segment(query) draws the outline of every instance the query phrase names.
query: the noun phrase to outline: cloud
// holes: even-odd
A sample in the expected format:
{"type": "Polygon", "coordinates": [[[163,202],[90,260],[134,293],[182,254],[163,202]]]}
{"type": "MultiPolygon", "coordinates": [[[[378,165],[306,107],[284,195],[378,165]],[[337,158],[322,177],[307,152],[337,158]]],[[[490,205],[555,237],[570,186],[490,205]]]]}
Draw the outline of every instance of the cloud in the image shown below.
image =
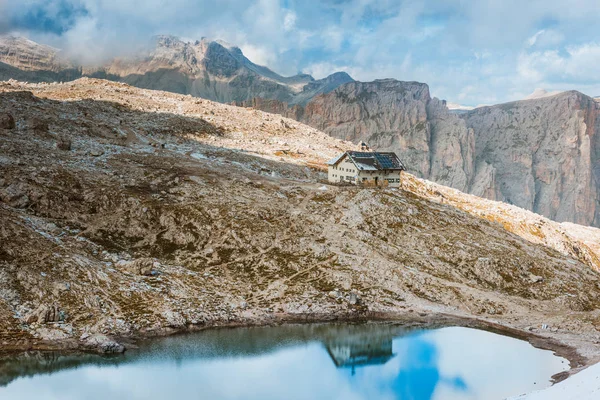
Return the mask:
{"type": "Polygon", "coordinates": [[[564,51],[555,50],[539,51],[520,54],[518,70],[521,75],[533,81],[539,82],[570,83],[574,85],[582,83],[600,83],[600,74],[597,74],[597,66],[600,65],[600,43],[588,43],[577,46],[567,46],[564,51]]]}
{"type": "Polygon", "coordinates": [[[331,71],[341,71],[349,73],[352,77],[352,73],[348,67],[342,65],[334,64],[327,62],[319,62],[307,66],[301,71],[304,73],[310,74],[316,79],[321,79],[331,74],[331,71]]]}
{"type": "Polygon", "coordinates": [[[5,1],[4,8],[10,10],[6,15],[7,23],[13,28],[22,29],[30,31],[51,32],[49,33],[61,34],[66,32],[73,28],[78,19],[88,15],[87,9],[80,1],[68,0],[55,0],[51,1],[35,0],[23,0],[18,3],[18,7],[10,6],[5,1]]]}
{"type": "Polygon", "coordinates": [[[288,11],[285,15],[283,24],[284,30],[288,32],[293,30],[295,27],[297,15],[294,12],[288,11]]]}
{"type": "Polygon", "coordinates": [[[554,30],[550,29],[542,29],[536,33],[527,40],[528,47],[544,48],[553,47],[559,46],[565,39],[563,34],[554,30]]]}
{"type": "Polygon", "coordinates": [[[246,44],[239,46],[245,56],[255,63],[259,65],[266,65],[264,66],[272,65],[275,61],[276,55],[266,49],[262,47],[255,46],[251,44],[246,44]]]}
{"type": "Polygon", "coordinates": [[[306,71],[321,77],[342,68],[359,81],[387,77],[428,82],[433,94],[449,100],[473,104],[512,100],[515,96],[526,95],[542,85],[549,90],[596,90],[597,82],[594,65],[598,63],[596,22],[600,16],[600,3],[596,0],[572,0],[568,7],[560,0],[484,0],[478,1],[410,0],[259,0],[251,2],[238,0],[168,0],[0,0],[0,32],[18,32],[35,40],[60,48],[86,62],[95,63],[113,56],[125,54],[147,43],[151,36],[165,33],[193,39],[208,37],[225,40],[241,47],[252,60],[285,75],[306,71]]]}

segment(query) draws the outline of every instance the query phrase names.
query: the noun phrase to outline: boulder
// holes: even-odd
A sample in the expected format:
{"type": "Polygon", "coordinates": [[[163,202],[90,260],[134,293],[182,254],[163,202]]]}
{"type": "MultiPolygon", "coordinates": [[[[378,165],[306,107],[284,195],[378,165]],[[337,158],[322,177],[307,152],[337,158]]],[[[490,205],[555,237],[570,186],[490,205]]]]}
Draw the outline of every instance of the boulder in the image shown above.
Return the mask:
{"type": "Polygon", "coordinates": [[[64,136],[60,136],[56,143],[56,147],[60,150],[66,151],[70,151],[72,148],[72,141],[68,138],[64,136]]]}
{"type": "Polygon", "coordinates": [[[14,119],[12,115],[8,113],[0,113],[0,129],[14,129],[16,125],[14,119]]]}
{"type": "Polygon", "coordinates": [[[355,293],[350,293],[348,299],[349,304],[352,305],[359,305],[361,302],[361,298],[355,293]]]}
{"type": "Polygon", "coordinates": [[[60,310],[57,305],[47,305],[43,304],[28,314],[25,318],[26,323],[31,324],[36,322],[41,324],[46,323],[63,321],[65,318],[65,313],[60,310]]]}
{"type": "Polygon", "coordinates": [[[90,335],[84,334],[80,339],[83,343],[86,348],[92,349],[105,354],[123,353],[126,349],[123,345],[110,338],[105,335],[101,334],[94,334],[90,335]]]}
{"type": "Polygon", "coordinates": [[[117,263],[117,266],[124,270],[137,275],[150,276],[154,276],[160,274],[159,270],[160,264],[157,262],[150,258],[141,258],[131,261],[121,261],[117,263]]]}

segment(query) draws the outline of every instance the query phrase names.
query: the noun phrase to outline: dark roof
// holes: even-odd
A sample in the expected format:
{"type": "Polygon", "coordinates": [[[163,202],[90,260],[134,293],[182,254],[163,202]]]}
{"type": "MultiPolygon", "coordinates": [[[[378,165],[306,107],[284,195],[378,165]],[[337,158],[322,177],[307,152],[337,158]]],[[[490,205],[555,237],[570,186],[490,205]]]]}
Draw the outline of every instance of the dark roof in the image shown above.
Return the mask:
{"type": "Polygon", "coordinates": [[[346,358],[340,358],[335,354],[327,347],[327,351],[332,360],[337,368],[352,367],[374,365],[382,365],[387,363],[391,359],[396,355],[391,353],[390,354],[370,356],[368,355],[352,355],[346,358]]]}
{"type": "Polygon", "coordinates": [[[348,151],[347,152],[330,161],[328,164],[333,165],[337,164],[343,157],[343,155],[347,155],[352,160],[359,170],[405,170],[405,166],[394,152],[370,152],[348,151]]]}

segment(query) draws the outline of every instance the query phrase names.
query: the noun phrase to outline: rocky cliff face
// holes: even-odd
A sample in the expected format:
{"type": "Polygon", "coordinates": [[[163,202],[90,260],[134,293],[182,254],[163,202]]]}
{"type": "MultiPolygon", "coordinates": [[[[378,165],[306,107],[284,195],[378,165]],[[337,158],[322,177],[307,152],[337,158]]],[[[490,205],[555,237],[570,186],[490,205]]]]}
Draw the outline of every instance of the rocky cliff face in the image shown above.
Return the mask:
{"type": "Polygon", "coordinates": [[[372,149],[396,151],[415,175],[486,198],[507,202],[556,220],[598,226],[600,222],[598,203],[600,199],[597,180],[600,175],[600,146],[597,139],[599,102],[576,91],[565,92],[552,96],[480,108],[460,114],[450,112],[443,101],[430,97],[427,84],[389,80],[379,80],[367,83],[354,82],[343,85],[328,93],[317,96],[303,107],[296,105],[291,107],[276,101],[255,100],[243,104],[296,119],[338,138],[367,143],[372,149]]]}
{"type": "Polygon", "coordinates": [[[21,37],[7,36],[0,40],[0,60],[5,63],[24,71],[36,71],[43,70],[56,72],[72,66],[65,61],[59,59],[57,49],[39,44],[21,37]]]}
{"type": "Polygon", "coordinates": [[[466,125],[476,132],[476,156],[479,163],[492,166],[494,178],[498,187],[496,196],[500,199],[559,221],[570,221],[582,224],[598,226],[600,222],[598,204],[600,198],[597,179],[600,168],[600,147],[597,133],[599,104],[591,98],[576,91],[569,91],[553,96],[480,108],[463,115],[466,125]]]}
{"type": "Polygon", "coordinates": [[[327,94],[319,96],[307,104],[300,120],[337,138],[341,138],[355,142],[365,142],[374,148],[384,150],[402,150],[400,154],[413,171],[418,171],[424,176],[429,176],[430,165],[429,160],[430,127],[427,123],[427,101],[430,95],[428,85],[414,82],[400,82],[392,80],[378,80],[371,83],[358,82],[346,84],[327,94]],[[393,113],[388,112],[393,109],[393,113]]]}
{"type": "Polygon", "coordinates": [[[463,190],[468,190],[474,174],[474,131],[466,127],[465,121],[449,111],[442,100],[431,99],[428,85],[416,82],[402,82],[390,79],[371,82],[353,82],[342,85],[328,93],[317,96],[304,106],[298,105],[289,106],[278,101],[257,99],[239,104],[283,115],[300,121],[323,131],[334,137],[357,142],[365,142],[373,149],[397,152],[406,163],[410,171],[422,177],[463,190]]]}
{"type": "Polygon", "coordinates": [[[49,46],[42,45],[21,37],[7,36],[0,36],[0,80],[16,79],[17,80],[33,82],[49,82],[66,81],[76,79],[82,76],[81,68],[76,67],[67,60],[60,57],[58,50],[49,46]]]}

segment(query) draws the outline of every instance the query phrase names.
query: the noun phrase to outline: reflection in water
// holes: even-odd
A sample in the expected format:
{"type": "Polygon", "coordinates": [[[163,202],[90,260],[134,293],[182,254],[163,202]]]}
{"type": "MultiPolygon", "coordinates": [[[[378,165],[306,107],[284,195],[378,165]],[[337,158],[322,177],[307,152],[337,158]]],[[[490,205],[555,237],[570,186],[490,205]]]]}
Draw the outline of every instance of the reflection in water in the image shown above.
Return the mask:
{"type": "Polygon", "coordinates": [[[400,399],[432,399],[437,386],[442,381],[443,384],[452,386],[456,391],[463,392],[467,392],[467,386],[464,380],[459,377],[441,377],[438,365],[438,350],[436,346],[427,340],[416,338],[413,343],[409,352],[405,353],[405,363],[412,366],[410,369],[401,370],[394,382],[394,391],[400,399]]]}
{"type": "Polygon", "coordinates": [[[388,331],[383,331],[367,332],[361,331],[340,335],[329,340],[324,344],[332,360],[337,367],[351,367],[353,376],[356,367],[360,366],[384,364],[394,356],[392,349],[392,343],[393,335],[388,331]]]}
{"type": "Polygon", "coordinates": [[[447,328],[431,330],[412,330],[393,324],[321,324],[313,325],[217,330],[150,341],[122,356],[106,358],[94,355],[70,356],[53,353],[31,353],[0,360],[0,399],[159,399],[182,398],[221,399],[394,399],[424,400],[435,399],[499,399],[548,386],[550,376],[568,368],[566,361],[547,351],[536,349],[526,342],[482,331],[464,328],[447,328]]]}

